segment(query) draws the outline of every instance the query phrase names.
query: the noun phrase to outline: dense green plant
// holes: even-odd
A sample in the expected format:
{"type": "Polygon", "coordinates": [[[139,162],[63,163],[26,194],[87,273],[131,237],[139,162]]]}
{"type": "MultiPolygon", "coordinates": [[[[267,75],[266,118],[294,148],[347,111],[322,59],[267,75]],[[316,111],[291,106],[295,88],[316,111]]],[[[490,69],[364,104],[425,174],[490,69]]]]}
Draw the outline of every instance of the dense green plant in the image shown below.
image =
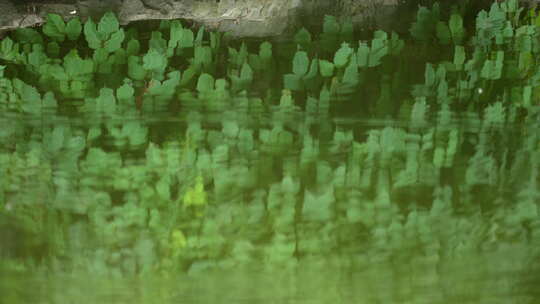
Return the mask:
{"type": "MultiPolygon", "coordinates": [[[[354,42],[354,31],[349,19],[341,22],[328,15],[324,21],[323,32],[315,38],[303,28],[294,36],[295,50],[274,50],[269,42],[258,44],[258,53],[250,53],[245,42],[237,49],[219,33],[207,33],[202,27],[196,32],[182,26],[179,21],[163,21],[148,40],[140,40],[133,29],[123,31],[113,14],[107,14],[96,24],[90,19],[82,25],[76,18],[65,24],[58,15],[49,15],[43,30],[22,29],[1,41],[0,58],[4,63],[3,110],[39,113],[45,98],[47,108],[54,98],[63,105],[75,100],[103,100],[104,87],[112,89],[116,98],[111,104],[133,105],[142,110],[164,109],[177,102],[188,102],[200,94],[207,94],[203,99],[215,109],[235,102],[233,97],[222,101],[220,96],[258,95],[269,104],[278,102],[282,88],[292,90],[295,105],[306,105],[327,90],[333,100],[355,100],[375,93],[375,97],[364,101],[360,115],[395,115],[396,101],[412,85],[412,99],[423,99],[438,108],[443,102],[454,108],[470,108],[481,112],[491,103],[502,100],[506,108],[517,107],[530,111],[537,99],[537,69],[533,59],[537,52],[537,27],[533,10],[526,19],[516,0],[493,4],[489,12],[481,11],[476,18],[475,28],[467,30],[458,9],[444,16],[436,3],[431,8],[419,7],[417,18],[410,30],[412,37],[423,43],[449,45],[434,62],[427,63],[423,85],[413,82],[418,76],[405,81],[401,75],[415,69],[414,60],[409,63],[401,55],[415,50],[415,44],[406,45],[395,33],[375,32],[372,40],[354,42]],[[219,87],[223,94],[207,95],[213,87],[211,79],[220,79],[219,87]],[[33,101],[19,101],[21,94],[31,94],[33,101]],[[22,82],[19,91],[12,89],[15,78],[22,82]],[[289,61],[276,67],[284,55],[289,61]]],[[[355,107],[337,102],[336,109],[355,107]]],[[[98,108],[85,106],[84,111],[98,108]]]]}

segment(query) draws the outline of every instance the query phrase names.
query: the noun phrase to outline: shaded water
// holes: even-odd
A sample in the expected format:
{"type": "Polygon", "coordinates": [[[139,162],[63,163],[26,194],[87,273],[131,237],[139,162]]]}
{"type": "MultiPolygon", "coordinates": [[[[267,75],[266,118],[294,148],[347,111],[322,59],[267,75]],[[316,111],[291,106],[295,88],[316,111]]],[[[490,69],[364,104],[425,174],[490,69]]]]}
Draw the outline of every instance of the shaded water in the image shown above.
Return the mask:
{"type": "Polygon", "coordinates": [[[264,113],[257,119],[237,120],[242,111],[227,111],[219,121],[187,110],[183,121],[154,112],[150,119],[97,123],[90,127],[75,120],[46,118],[38,123],[4,117],[2,122],[13,127],[2,134],[3,148],[2,166],[10,171],[4,194],[6,203],[2,218],[19,212],[19,220],[33,220],[40,225],[13,223],[2,230],[23,226],[3,247],[10,258],[17,258],[16,254],[39,261],[48,260],[47,265],[26,271],[5,261],[1,291],[8,303],[419,303],[535,303],[538,280],[538,222],[534,208],[525,204],[530,196],[534,203],[538,188],[529,186],[538,169],[538,149],[528,150],[539,143],[521,135],[535,133],[537,125],[517,131],[512,125],[490,126],[458,120],[447,126],[438,121],[416,129],[404,122],[375,120],[357,121],[330,119],[325,123],[305,113],[288,113],[282,130],[264,113]],[[456,129],[462,142],[496,136],[491,148],[492,157],[483,156],[477,147],[460,146],[451,167],[436,167],[432,161],[419,163],[418,175],[403,178],[408,164],[435,138],[456,129]],[[193,195],[193,206],[186,206],[186,192],[196,193],[198,176],[203,178],[201,196],[193,195]],[[143,130],[119,136],[112,130],[133,125],[143,130]],[[74,144],[80,136],[87,139],[85,148],[74,144]],[[283,142],[263,138],[277,132],[283,142]],[[98,128],[103,133],[94,140],[88,140],[98,128]],[[162,175],[172,179],[164,191],[162,175]],[[369,148],[366,142],[379,142],[369,148]],[[517,144],[507,147],[508,140],[517,144]]]}
{"type": "MultiPolygon", "coordinates": [[[[540,303],[540,221],[538,213],[540,198],[540,133],[534,105],[525,109],[508,105],[515,83],[509,80],[472,82],[476,86],[454,100],[428,90],[429,69],[422,64],[447,58],[444,48],[430,49],[430,45],[408,48],[378,68],[360,70],[361,85],[352,88],[334,79],[324,79],[332,92],[329,97],[300,90],[281,90],[283,78],[278,72],[290,73],[290,62],[296,50],[295,44],[284,41],[274,44],[275,75],[255,74],[262,79],[249,92],[203,91],[190,95],[184,86],[169,101],[142,94],[142,101],[118,102],[106,111],[83,106],[80,100],[64,106],[21,115],[1,101],[0,127],[0,303],[401,303],[540,303]]],[[[477,79],[464,71],[457,79],[477,79]]],[[[437,78],[448,71],[437,67],[437,78]]],[[[218,67],[216,73],[228,73],[226,67],[218,67]]],[[[316,50],[322,59],[329,51],[316,50]]],[[[103,84],[119,82],[107,78],[103,84]]]]}

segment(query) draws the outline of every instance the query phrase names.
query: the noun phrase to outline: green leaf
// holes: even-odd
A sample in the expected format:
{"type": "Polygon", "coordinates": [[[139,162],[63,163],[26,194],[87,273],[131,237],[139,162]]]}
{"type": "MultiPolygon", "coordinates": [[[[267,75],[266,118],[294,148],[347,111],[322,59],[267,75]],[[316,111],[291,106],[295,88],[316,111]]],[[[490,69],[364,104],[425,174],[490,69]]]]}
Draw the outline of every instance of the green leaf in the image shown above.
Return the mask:
{"type": "Polygon", "coordinates": [[[128,59],[128,75],[131,79],[138,80],[142,80],[145,78],[146,74],[146,70],[145,70],[140,62],[140,57],[134,56],[129,56],[128,59]]]}
{"type": "Polygon", "coordinates": [[[439,42],[443,45],[449,45],[452,39],[450,30],[448,26],[445,22],[439,21],[436,26],[436,31],[439,42]]]}
{"type": "Polygon", "coordinates": [[[184,71],[183,76],[180,83],[181,86],[185,86],[189,84],[194,78],[197,74],[197,70],[190,66],[189,68],[184,71]]]}
{"type": "Polygon", "coordinates": [[[417,12],[416,21],[412,25],[410,29],[411,35],[416,39],[420,41],[427,41],[432,38],[436,30],[436,26],[439,20],[438,4],[434,4],[432,10],[422,6],[421,5],[417,12]]]}
{"type": "Polygon", "coordinates": [[[264,41],[260,46],[259,52],[259,56],[261,59],[262,60],[267,62],[271,60],[272,56],[272,44],[267,41],[264,41]]]}
{"type": "Polygon", "coordinates": [[[171,20],[160,20],[160,23],[158,28],[160,31],[164,31],[168,29],[170,29],[171,25],[171,20]]]}
{"type": "Polygon", "coordinates": [[[70,81],[66,80],[60,80],[58,84],[59,90],[63,96],[68,96],[72,95],[72,91],[70,87],[70,81]]]}
{"type": "Polygon", "coordinates": [[[68,96],[70,96],[73,98],[81,98],[81,99],[85,97],[84,93],[86,88],[85,83],[82,82],[77,80],[74,80],[70,82],[70,92],[68,92],[68,96]]]}
{"type": "Polygon", "coordinates": [[[437,101],[440,103],[444,103],[447,101],[448,93],[448,85],[447,81],[443,79],[443,80],[440,81],[437,87],[437,101]]]}
{"type": "MultiPolygon", "coordinates": [[[[369,61],[369,59],[370,49],[366,43],[360,41],[357,53],[357,59],[359,67],[368,67],[369,61]]],[[[322,72],[322,66],[321,68],[321,74],[322,72]]]]}
{"type": "Polygon", "coordinates": [[[340,28],[339,24],[336,17],[329,15],[325,15],[324,19],[323,28],[323,33],[327,34],[336,35],[336,36],[339,34],[340,28]]]}
{"type": "Polygon", "coordinates": [[[205,31],[205,27],[203,26],[201,26],[198,31],[196,37],[194,41],[194,44],[197,46],[201,46],[202,44],[205,31]]]}
{"type": "Polygon", "coordinates": [[[333,216],[334,212],[332,206],[335,200],[332,188],[328,186],[328,190],[320,194],[311,193],[310,191],[305,191],[304,201],[302,211],[302,219],[308,222],[326,222],[330,220],[333,216]]]}
{"type": "Polygon", "coordinates": [[[47,150],[52,153],[57,153],[61,150],[64,145],[64,143],[69,136],[69,130],[64,126],[58,126],[53,129],[50,133],[46,134],[47,139],[47,150]]]}
{"type": "Polygon", "coordinates": [[[307,73],[309,66],[309,59],[307,53],[303,51],[297,51],[293,59],[293,73],[299,76],[303,76],[307,73]]]}
{"type": "Polygon", "coordinates": [[[240,75],[241,80],[247,84],[251,83],[251,82],[253,79],[253,71],[250,66],[247,62],[245,62],[242,67],[240,75]]]}
{"type": "Polygon", "coordinates": [[[321,74],[324,77],[332,77],[334,73],[334,65],[333,63],[323,59],[319,60],[319,66],[321,74]]]}
{"type": "Polygon", "coordinates": [[[371,47],[369,54],[369,58],[368,65],[370,67],[374,67],[381,64],[381,59],[388,54],[388,50],[387,35],[384,31],[375,31],[375,38],[372,40],[371,47]]]}
{"type": "Polygon", "coordinates": [[[108,114],[112,114],[114,112],[116,105],[116,99],[114,95],[114,91],[112,89],[108,88],[102,88],[101,90],[100,88],[99,96],[95,99],[94,103],[95,107],[95,110],[99,112],[103,112],[108,114]]]}
{"type": "Polygon", "coordinates": [[[297,45],[301,45],[303,48],[307,48],[311,43],[312,40],[311,35],[308,30],[303,27],[296,33],[296,34],[294,37],[294,41],[297,45]]]}
{"type": "Polygon", "coordinates": [[[320,45],[323,50],[329,52],[334,52],[337,47],[339,46],[340,40],[339,34],[340,28],[339,24],[334,16],[325,15],[323,27],[323,32],[320,37],[320,45]]]}
{"type": "Polygon", "coordinates": [[[120,29],[120,30],[113,33],[109,39],[105,41],[105,43],[104,48],[110,53],[114,52],[122,47],[121,45],[124,40],[125,36],[123,29],[120,29]]]}
{"type": "MultiPolygon", "coordinates": [[[[486,60],[481,71],[481,77],[486,79],[495,80],[500,79],[502,74],[502,64],[503,63],[499,64],[499,60],[486,60]]],[[[504,57],[504,52],[502,51],[497,52],[502,53],[502,57],[504,57]]],[[[500,58],[498,54],[497,58],[500,58]]]]}
{"type": "Polygon", "coordinates": [[[303,90],[303,88],[302,77],[298,75],[294,74],[286,74],[283,76],[284,82],[284,88],[290,90],[295,91],[299,91],[303,90]]]}
{"type": "Polygon", "coordinates": [[[352,41],[354,37],[354,28],[353,23],[351,18],[347,18],[344,20],[342,20],[340,31],[340,39],[346,41],[352,41]]]}
{"type": "Polygon", "coordinates": [[[144,69],[149,71],[160,72],[164,71],[167,65],[167,58],[154,49],[150,49],[147,54],[143,57],[143,67],[144,69]]]}
{"type": "Polygon", "coordinates": [[[0,51],[2,55],[2,58],[7,58],[10,53],[14,50],[14,42],[8,37],[2,40],[0,44],[0,51]]]}
{"type": "Polygon", "coordinates": [[[40,44],[39,47],[34,48],[32,52],[28,54],[28,62],[31,66],[35,67],[36,70],[39,70],[39,67],[44,64],[48,62],[49,59],[43,51],[43,48],[40,44]]]}
{"type": "Polygon", "coordinates": [[[47,56],[43,51],[43,49],[40,45],[40,48],[34,48],[34,50],[29,54],[28,55],[28,63],[32,66],[37,70],[39,70],[40,66],[41,66],[48,62],[48,60],[47,56]]]}
{"type": "Polygon", "coordinates": [[[432,64],[431,63],[427,63],[426,65],[425,74],[425,84],[429,87],[434,85],[436,77],[435,76],[435,71],[432,64]]]}
{"type": "Polygon", "coordinates": [[[15,30],[15,40],[22,44],[30,43],[31,44],[43,44],[43,38],[39,32],[32,28],[19,28],[15,30]]]}
{"type": "Polygon", "coordinates": [[[60,53],[60,46],[57,41],[52,41],[47,44],[47,54],[51,57],[55,58],[59,57],[60,53]]]}
{"type": "Polygon", "coordinates": [[[250,54],[249,57],[249,63],[252,68],[257,71],[267,71],[267,65],[263,66],[262,62],[259,56],[254,54],[250,54]]]}
{"type": "Polygon", "coordinates": [[[503,37],[509,39],[514,37],[514,29],[510,21],[507,21],[506,25],[503,30],[503,37]]]}
{"type": "Polygon", "coordinates": [[[57,41],[61,42],[65,40],[66,26],[63,19],[60,15],[56,14],[52,14],[48,13],[47,16],[46,22],[43,28],[43,33],[49,37],[57,41]]]}
{"type": "Polygon", "coordinates": [[[111,57],[113,60],[113,64],[125,66],[127,62],[127,56],[126,51],[124,48],[120,48],[111,55],[111,57]]]}
{"type": "Polygon", "coordinates": [[[119,29],[119,23],[115,15],[111,12],[108,12],[103,15],[98,24],[97,28],[97,32],[98,32],[106,39],[113,33],[117,32],[119,29]]]}
{"type": "Polygon", "coordinates": [[[199,78],[197,84],[197,89],[200,93],[213,91],[214,87],[214,78],[209,74],[204,73],[199,76],[199,78]]]}
{"type": "Polygon", "coordinates": [[[343,83],[345,84],[352,85],[356,85],[360,82],[359,81],[358,64],[351,62],[347,67],[345,70],[343,77],[343,83]]]}
{"type": "Polygon", "coordinates": [[[155,79],[154,82],[155,83],[149,90],[148,88],[148,93],[155,96],[159,96],[161,98],[170,98],[175,94],[176,88],[180,83],[181,75],[180,71],[172,71],[167,74],[167,79],[161,83],[155,79]]]}
{"type": "MultiPolygon", "coordinates": [[[[93,76],[89,74],[92,74],[94,71],[95,67],[93,61],[90,59],[85,59],[81,60],[79,68],[79,75],[86,75],[89,79],[93,76]]],[[[85,79],[83,78],[83,80],[87,80],[85,79]]]]}
{"type": "Polygon", "coordinates": [[[67,74],[71,79],[79,75],[84,74],[88,74],[93,72],[93,63],[89,68],[88,65],[88,60],[84,60],[79,57],[77,50],[73,49],[64,57],[64,68],[67,74]]]}
{"type": "Polygon", "coordinates": [[[530,69],[534,66],[533,61],[534,63],[534,58],[531,52],[520,52],[519,55],[519,59],[518,66],[519,70],[522,75],[526,75],[530,69]]]}
{"type": "Polygon", "coordinates": [[[9,37],[2,39],[0,43],[0,59],[4,59],[4,60],[16,62],[20,61],[22,55],[19,52],[19,45],[18,43],[14,43],[9,37]]]}
{"type": "Polygon", "coordinates": [[[341,48],[335,53],[334,58],[334,65],[338,68],[342,68],[346,66],[352,53],[353,53],[353,49],[351,48],[350,47],[348,43],[342,43],[341,48]]]}
{"type": "Polygon", "coordinates": [[[247,62],[245,62],[242,66],[242,68],[240,72],[240,77],[234,76],[236,75],[231,75],[230,77],[232,81],[232,86],[235,91],[243,90],[249,88],[247,87],[251,84],[253,77],[253,71],[247,62]]]}
{"type": "Polygon", "coordinates": [[[183,28],[181,23],[179,20],[175,20],[171,22],[170,29],[170,33],[169,37],[168,47],[172,48],[176,48],[178,45],[182,37],[183,33],[183,28]]]}
{"type": "Polygon", "coordinates": [[[389,53],[395,56],[398,56],[402,50],[405,44],[403,40],[399,39],[399,35],[397,34],[398,33],[392,32],[391,38],[388,42],[389,53]]]}
{"type": "Polygon", "coordinates": [[[158,31],[152,31],[150,40],[149,41],[149,48],[150,48],[154,49],[163,54],[166,52],[167,48],[167,41],[162,37],[162,33],[158,31]]]}
{"type": "Polygon", "coordinates": [[[108,51],[103,48],[99,48],[94,51],[93,58],[94,62],[98,63],[102,63],[106,62],[109,56],[109,55],[108,51]]]}
{"type": "Polygon", "coordinates": [[[50,91],[49,91],[45,93],[42,100],[42,107],[45,108],[56,108],[57,106],[57,101],[55,98],[54,93],[53,93],[50,91]]]}
{"type": "Polygon", "coordinates": [[[518,34],[516,31],[516,36],[518,36],[516,40],[516,45],[518,50],[524,52],[531,52],[533,47],[532,48],[533,42],[532,38],[533,34],[528,33],[518,34]]]}
{"type": "Polygon", "coordinates": [[[210,46],[214,52],[216,52],[220,49],[221,41],[222,34],[219,32],[210,32],[210,46]]]}
{"type": "Polygon", "coordinates": [[[504,1],[499,4],[502,10],[509,13],[515,13],[518,9],[519,5],[517,0],[507,0],[505,1],[504,1]]]}
{"type": "Polygon", "coordinates": [[[171,197],[169,181],[169,177],[162,177],[156,184],[156,191],[158,195],[158,197],[164,201],[169,201],[171,197]]]}
{"type": "Polygon", "coordinates": [[[22,106],[22,111],[26,113],[39,113],[41,110],[41,97],[36,88],[27,84],[26,84],[21,81],[20,84],[21,84],[20,89],[21,87],[20,95],[22,106]]]}
{"type": "Polygon", "coordinates": [[[497,51],[496,57],[496,61],[495,61],[497,69],[498,69],[500,74],[502,74],[502,70],[504,65],[504,59],[505,55],[504,51],[500,50],[502,51],[497,51]]]}
{"type": "MultiPolygon", "coordinates": [[[[389,44],[387,38],[387,34],[382,31],[375,32],[375,37],[372,41],[372,47],[368,47],[366,43],[360,41],[357,53],[357,62],[360,67],[374,67],[381,64],[381,59],[388,54],[389,48],[389,44]]],[[[398,43],[399,39],[395,42],[398,43]]]]}
{"type": "Polygon", "coordinates": [[[232,66],[232,68],[240,68],[244,62],[248,59],[249,54],[247,50],[247,47],[245,43],[242,43],[242,44],[239,51],[231,47],[228,48],[229,55],[229,59],[228,59],[232,66]]]}
{"type": "Polygon", "coordinates": [[[84,29],[85,38],[87,42],[89,47],[93,49],[96,49],[101,47],[101,40],[97,31],[95,23],[93,22],[91,18],[90,18],[85,22],[84,29]]]}
{"type": "Polygon", "coordinates": [[[329,106],[331,99],[331,93],[329,89],[325,85],[322,89],[319,95],[319,108],[320,110],[323,109],[327,110],[329,106]]]}
{"type": "Polygon", "coordinates": [[[74,41],[78,39],[82,31],[82,25],[79,18],[77,17],[78,18],[74,18],[69,21],[68,22],[66,26],[65,31],[69,40],[74,41]]]}
{"type": "Polygon", "coordinates": [[[225,92],[227,89],[227,81],[224,79],[217,79],[215,82],[215,87],[216,91],[225,92]]]}
{"type": "Polygon", "coordinates": [[[182,31],[181,37],[179,41],[179,47],[182,48],[186,48],[193,47],[194,45],[194,36],[193,32],[189,29],[184,28],[182,31]]]}
{"type": "Polygon", "coordinates": [[[382,45],[388,40],[388,35],[385,31],[379,30],[378,30],[374,32],[374,39],[372,40],[378,40],[381,42],[376,42],[376,44],[377,46],[382,45]]]}
{"type": "Polygon", "coordinates": [[[84,137],[82,136],[71,136],[71,138],[68,137],[65,146],[68,151],[75,151],[79,152],[83,151],[86,147],[86,141],[84,137]]]}
{"type": "Polygon", "coordinates": [[[449,27],[452,37],[453,43],[456,44],[461,44],[463,41],[465,34],[465,30],[463,26],[463,21],[462,17],[458,14],[452,14],[449,21],[449,27]]]}
{"type": "Polygon", "coordinates": [[[133,39],[129,41],[127,45],[126,55],[128,56],[132,55],[136,55],[139,53],[140,49],[140,44],[138,40],[133,39]]]}
{"type": "Polygon", "coordinates": [[[56,64],[52,65],[50,64],[46,64],[40,68],[40,70],[43,74],[44,75],[48,75],[52,76],[53,79],[59,80],[63,80],[67,81],[69,79],[68,76],[65,71],[62,67],[56,64]]]}
{"type": "MultiPolygon", "coordinates": [[[[280,109],[289,109],[293,107],[294,105],[294,101],[291,94],[290,90],[284,89],[283,88],[279,104],[280,109]]],[[[279,133],[283,130],[282,126],[276,125],[272,131],[272,133],[276,133],[275,134],[279,133]]],[[[295,74],[291,74],[289,75],[293,75],[295,74]]]]}
{"type": "Polygon", "coordinates": [[[198,67],[200,68],[202,67],[207,68],[211,65],[212,61],[212,51],[210,47],[208,46],[196,46],[194,52],[193,64],[198,67]]]}
{"type": "Polygon", "coordinates": [[[313,79],[317,77],[318,76],[319,64],[319,60],[317,59],[313,59],[311,63],[309,71],[304,77],[304,79],[313,79]]]}
{"type": "Polygon", "coordinates": [[[466,59],[465,48],[462,46],[457,45],[454,49],[455,49],[454,54],[454,63],[458,69],[459,70],[461,70],[466,59]]]}
{"type": "Polygon", "coordinates": [[[121,101],[129,100],[133,98],[135,93],[134,89],[130,84],[126,83],[125,83],[117,89],[116,93],[116,97],[121,101]]]}
{"type": "Polygon", "coordinates": [[[502,36],[502,32],[505,26],[506,22],[506,13],[499,9],[498,3],[494,2],[489,13],[482,11],[477,15],[476,22],[476,27],[477,33],[475,37],[477,37],[476,43],[482,46],[488,46],[491,42],[497,35],[502,36]]]}

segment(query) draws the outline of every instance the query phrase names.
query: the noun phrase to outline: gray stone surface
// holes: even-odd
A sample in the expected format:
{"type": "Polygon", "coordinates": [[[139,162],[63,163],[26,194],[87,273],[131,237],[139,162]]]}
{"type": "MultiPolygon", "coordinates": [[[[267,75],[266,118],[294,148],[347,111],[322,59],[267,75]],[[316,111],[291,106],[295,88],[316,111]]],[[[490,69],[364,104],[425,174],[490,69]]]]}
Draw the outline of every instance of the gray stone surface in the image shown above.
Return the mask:
{"type": "MultiPolygon", "coordinates": [[[[422,0],[218,0],[64,0],[0,0],[0,32],[18,27],[33,26],[43,23],[47,12],[57,13],[68,19],[78,15],[84,19],[90,16],[97,19],[105,12],[109,10],[116,12],[122,24],[126,24],[132,21],[159,19],[187,19],[211,29],[221,31],[226,31],[237,37],[259,37],[280,35],[288,28],[296,23],[300,14],[307,15],[320,15],[329,14],[352,17],[353,22],[359,26],[387,29],[395,22],[394,13],[399,3],[417,2],[422,0]],[[14,3],[18,4],[16,8],[14,3]]],[[[537,2],[540,0],[524,0],[524,2],[537,2]]],[[[489,2],[495,0],[473,0],[489,2]]],[[[443,2],[456,0],[439,0],[443,2]]]]}
{"type": "Polygon", "coordinates": [[[0,8],[2,12],[0,22],[0,31],[25,26],[30,26],[42,24],[47,13],[57,13],[68,19],[74,16],[99,18],[105,11],[112,10],[116,12],[122,24],[126,24],[132,21],[155,19],[174,19],[179,18],[191,20],[214,30],[230,32],[233,36],[242,37],[258,37],[280,35],[295,22],[298,12],[311,13],[317,10],[352,16],[354,21],[362,22],[370,18],[374,20],[382,21],[388,12],[388,8],[397,4],[398,0],[249,0],[221,0],[217,2],[213,0],[74,0],[66,1],[44,0],[30,2],[17,10],[11,2],[4,0],[0,0],[0,8]]]}

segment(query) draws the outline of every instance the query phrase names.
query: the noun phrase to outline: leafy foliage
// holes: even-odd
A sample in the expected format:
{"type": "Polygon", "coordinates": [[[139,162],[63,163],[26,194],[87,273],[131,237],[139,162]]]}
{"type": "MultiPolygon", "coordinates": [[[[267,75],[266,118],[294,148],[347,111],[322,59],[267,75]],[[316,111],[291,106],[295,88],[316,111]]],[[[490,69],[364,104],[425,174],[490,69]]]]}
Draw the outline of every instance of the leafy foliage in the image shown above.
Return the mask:
{"type": "MultiPolygon", "coordinates": [[[[420,7],[416,21],[411,28],[411,34],[418,40],[452,45],[453,52],[443,52],[439,62],[427,63],[426,72],[431,67],[438,71],[434,79],[426,78],[424,85],[400,76],[415,67],[403,60],[401,54],[415,49],[414,45],[406,46],[397,34],[375,31],[372,40],[351,43],[355,33],[349,20],[339,20],[331,16],[325,17],[322,34],[315,38],[303,28],[296,35],[297,50],[292,51],[273,49],[270,42],[259,43],[257,53],[250,53],[246,42],[236,48],[228,42],[223,43],[219,33],[207,33],[201,28],[196,33],[182,25],[179,21],[163,21],[147,43],[140,41],[132,34],[126,35],[113,14],[105,14],[97,24],[90,19],[82,25],[76,17],[66,24],[58,15],[49,15],[42,38],[36,30],[20,30],[14,37],[16,41],[7,36],[0,44],[0,58],[8,63],[5,75],[14,75],[27,84],[36,88],[40,94],[54,94],[61,106],[68,100],[93,100],[102,94],[103,87],[119,90],[124,112],[129,103],[142,110],[167,108],[177,98],[190,104],[203,91],[205,95],[202,107],[220,109],[243,98],[230,98],[234,96],[264,96],[271,99],[266,105],[277,104],[282,89],[292,90],[295,105],[312,105],[315,97],[329,93],[332,100],[361,99],[374,90],[378,93],[366,100],[363,115],[385,115],[395,102],[396,96],[402,96],[412,86],[412,98],[425,98],[427,104],[438,105],[447,104],[455,108],[473,108],[480,112],[497,98],[518,100],[514,103],[529,110],[536,102],[539,94],[535,89],[536,69],[533,58],[537,51],[537,25],[524,24],[516,3],[493,3],[489,12],[479,12],[474,30],[465,29],[462,17],[454,10],[446,21],[436,3],[431,9],[420,7]],[[81,44],[61,46],[57,43],[65,39],[81,41],[81,30],[88,49],[81,48],[81,44]],[[211,75],[215,81],[220,80],[218,93],[206,94],[214,90],[207,78],[211,75]],[[276,65],[279,56],[286,56],[285,64],[276,65]],[[502,82],[513,84],[501,86],[502,82]]],[[[333,103],[337,110],[348,110],[351,106],[333,103]]],[[[11,110],[21,111],[20,107],[10,106],[11,110]]],[[[84,111],[92,111],[93,107],[84,106],[84,111]]]]}
{"type": "MultiPolygon", "coordinates": [[[[506,246],[520,245],[531,260],[534,256],[533,242],[538,233],[538,170],[540,158],[538,124],[532,111],[537,102],[536,25],[515,25],[516,10],[505,4],[498,4],[514,33],[500,40],[479,41],[479,31],[467,31],[473,38],[459,38],[459,19],[449,20],[448,46],[431,63],[421,62],[418,82],[401,55],[410,50],[396,35],[378,31],[370,41],[354,43],[342,41],[317,54],[323,39],[332,44],[332,37],[309,37],[304,30],[297,37],[299,46],[287,54],[287,60],[280,60],[280,45],[264,42],[251,49],[247,43],[234,45],[203,32],[195,34],[176,21],[166,22],[147,44],[125,33],[120,48],[112,51],[102,44],[121,30],[109,16],[87,30],[97,47],[88,49],[60,46],[57,57],[47,52],[48,37],[1,41],[0,96],[0,168],[0,216],[8,214],[49,247],[40,268],[70,272],[85,271],[97,275],[118,276],[158,272],[170,276],[184,271],[193,274],[214,268],[294,269],[309,257],[326,261],[335,258],[354,267],[385,263],[416,274],[423,268],[434,275],[433,280],[446,284],[450,280],[437,272],[473,252],[489,255],[506,246]],[[354,96],[369,116],[387,117],[398,100],[400,120],[349,121],[339,115],[350,108],[335,100],[343,96],[354,96]],[[182,106],[181,118],[148,115],[153,107],[182,106]],[[397,99],[396,91],[410,93],[410,99],[397,99]],[[133,108],[140,101],[143,120],[133,108]],[[369,103],[368,94],[375,95],[376,102],[369,103]],[[61,114],[67,109],[77,113],[61,114]]],[[[343,32],[344,26],[327,18],[327,33],[343,32]]],[[[31,261],[25,260],[28,268],[35,269],[31,261]]]]}

